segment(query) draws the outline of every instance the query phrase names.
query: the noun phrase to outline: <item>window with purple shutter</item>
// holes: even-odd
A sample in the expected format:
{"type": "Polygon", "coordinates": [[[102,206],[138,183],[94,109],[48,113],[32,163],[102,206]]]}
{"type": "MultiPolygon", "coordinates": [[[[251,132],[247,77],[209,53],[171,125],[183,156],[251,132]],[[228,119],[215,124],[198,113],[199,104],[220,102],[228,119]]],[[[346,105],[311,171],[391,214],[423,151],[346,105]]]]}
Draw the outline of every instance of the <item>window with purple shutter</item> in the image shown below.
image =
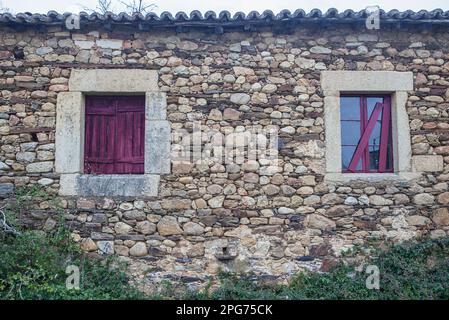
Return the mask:
{"type": "Polygon", "coordinates": [[[372,95],[349,95],[347,96],[341,96],[340,101],[342,167],[342,171],[348,173],[357,173],[355,172],[372,173],[393,172],[393,158],[391,128],[391,105],[389,96],[372,95]]]}
{"type": "Polygon", "coordinates": [[[145,119],[145,97],[141,96],[122,96],[118,97],[108,96],[87,96],[86,99],[84,169],[85,173],[110,174],[144,174],[144,141],[145,119]]]}

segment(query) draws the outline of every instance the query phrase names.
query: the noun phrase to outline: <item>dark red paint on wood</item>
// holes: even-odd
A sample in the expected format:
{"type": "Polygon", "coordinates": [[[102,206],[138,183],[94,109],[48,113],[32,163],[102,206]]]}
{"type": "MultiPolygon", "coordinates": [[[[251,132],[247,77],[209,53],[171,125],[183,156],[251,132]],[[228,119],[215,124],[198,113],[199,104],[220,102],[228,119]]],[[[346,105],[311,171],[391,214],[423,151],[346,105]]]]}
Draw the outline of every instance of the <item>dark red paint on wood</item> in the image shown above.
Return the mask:
{"type": "Polygon", "coordinates": [[[122,96],[118,97],[106,96],[87,96],[86,101],[85,144],[84,169],[85,173],[111,174],[144,174],[144,135],[145,113],[145,98],[141,96],[122,96]]]}

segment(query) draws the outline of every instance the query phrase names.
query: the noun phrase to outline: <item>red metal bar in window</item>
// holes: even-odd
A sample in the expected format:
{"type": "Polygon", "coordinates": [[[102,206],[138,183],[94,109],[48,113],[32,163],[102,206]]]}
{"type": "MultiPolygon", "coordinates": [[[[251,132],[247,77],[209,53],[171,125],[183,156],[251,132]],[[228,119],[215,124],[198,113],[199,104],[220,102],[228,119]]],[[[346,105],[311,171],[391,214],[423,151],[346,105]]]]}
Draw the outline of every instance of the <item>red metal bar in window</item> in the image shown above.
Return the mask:
{"type": "Polygon", "coordinates": [[[390,130],[390,113],[391,115],[390,107],[390,103],[384,103],[383,108],[381,124],[381,135],[380,142],[379,165],[379,172],[385,172],[387,168],[387,155],[390,130]]]}
{"type": "MultiPolygon", "coordinates": [[[[367,98],[366,96],[362,96],[360,100],[361,114],[360,112],[361,118],[361,128],[360,137],[362,137],[365,130],[366,130],[369,120],[369,113],[367,105],[367,98]]],[[[361,157],[362,161],[361,162],[362,172],[368,172],[370,168],[369,146],[369,142],[368,142],[368,146],[362,150],[364,150],[361,157]]],[[[368,140],[369,141],[369,137],[368,140]]]]}
{"type": "MultiPolygon", "coordinates": [[[[355,172],[358,164],[369,143],[369,139],[378,119],[380,113],[384,107],[384,104],[380,103],[376,103],[375,107],[368,122],[364,131],[357,146],[348,168],[349,172],[355,172]]],[[[386,156],[385,155],[384,164],[385,165],[386,160],[386,156]]],[[[380,169],[379,167],[379,172],[383,172],[380,169]]],[[[388,126],[388,121],[387,124],[388,126]]],[[[386,155],[386,151],[385,154],[386,155]]]]}

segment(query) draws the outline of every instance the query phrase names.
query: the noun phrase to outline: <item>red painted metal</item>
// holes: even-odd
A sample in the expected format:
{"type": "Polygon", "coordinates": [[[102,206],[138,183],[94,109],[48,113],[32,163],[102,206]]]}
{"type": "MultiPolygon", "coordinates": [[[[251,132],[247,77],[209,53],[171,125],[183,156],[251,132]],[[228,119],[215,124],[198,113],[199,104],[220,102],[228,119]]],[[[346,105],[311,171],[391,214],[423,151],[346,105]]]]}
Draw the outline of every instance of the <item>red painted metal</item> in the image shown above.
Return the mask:
{"type": "Polygon", "coordinates": [[[86,102],[85,156],[85,173],[114,174],[140,174],[144,172],[144,134],[145,112],[145,98],[140,96],[122,96],[118,97],[104,96],[87,96],[86,102]]]}
{"type": "MultiPolygon", "coordinates": [[[[367,106],[367,101],[366,97],[361,97],[361,110],[362,108],[361,115],[361,128],[360,139],[358,145],[359,146],[362,140],[363,135],[367,127],[369,119],[368,120],[369,114],[367,106]]],[[[361,163],[362,165],[362,172],[368,172],[369,170],[369,150],[368,143],[363,150],[363,154],[361,163]]],[[[355,166],[354,168],[355,170],[360,159],[355,163],[355,166]]],[[[350,163],[348,170],[353,171],[350,163]]],[[[354,157],[357,150],[357,147],[356,149],[353,156],[354,157]]],[[[368,136],[368,141],[371,134],[371,132],[368,136]]]]}
{"type": "Polygon", "coordinates": [[[390,119],[391,109],[389,101],[385,101],[383,107],[381,127],[381,133],[379,161],[379,172],[386,172],[387,162],[387,153],[388,149],[390,124],[390,119]]]}

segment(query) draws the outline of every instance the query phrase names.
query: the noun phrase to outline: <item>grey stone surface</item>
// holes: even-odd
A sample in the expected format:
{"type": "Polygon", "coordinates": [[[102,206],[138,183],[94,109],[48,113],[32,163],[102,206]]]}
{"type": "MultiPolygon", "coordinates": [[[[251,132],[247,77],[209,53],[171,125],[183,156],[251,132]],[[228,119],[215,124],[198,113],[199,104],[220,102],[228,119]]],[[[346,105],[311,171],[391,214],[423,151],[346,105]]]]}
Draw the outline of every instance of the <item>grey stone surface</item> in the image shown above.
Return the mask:
{"type": "Polygon", "coordinates": [[[113,254],[115,250],[114,249],[114,242],[112,241],[98,241],[97,244],[98,249],[100,254],[113,254]]]}
{"type": "Polygon", "coordinates": [[[311,54],[312,53],[323,54],[330,54],[331,52],[332,51],[328,48],[320,46],[315,46],[310,49],[311,54]]]}
{"type": "Polygon", "coordinates": [[[126,197],[143,196],[141,197],[150,196],[157,196],[159,181],[159,176],[155,175],[80,175],[75,179],[76,187],[75,189],[78,196],[122,196],[126,197]]]}
{"type": "Polygon", "coordinates": [[[45,55],[49,53],[53,52],[53,48],[49,47],[41,47],[36,49],[36,54],[39,55],[45,55]]]}
{"type": "Polygon", "coordinates": [[[232,102],[241,105],[245,104],[249,102],[251,98],[248,94],[244,93],[236,93],[231,95],[230,100],[232,102]]]}
{"type": "Polygon", "coordinates": [[[75,196],[77,195],[76,184],[76,180],[79,175],[80,174],[61,174],[60,177],[60,184],[59,195],[66,196],[75,196]]]}
{"type": "Polygon", "coordinates": [[[0,198],[6,197],[10,195],[13,191],[14,189],[14,185],[11,183],[1,183],[0,186],[0,198]]]}
{"type": "Polygon", "coordinates": [[[84,101],[82,93],[78,92],[63,92],[58,95],[57,104],[57,119],[56,124],[55,147],[56,152],[55,157],[55,164],[56,172],[61,173],[80,173],[82,168],[84,129],[84,101]]]}
{"type": "Polygon", "coordinates": [[[321,82],[323,90],[354,91],[358,91],[362,92],[369,91],[383,91],[387,92],[413,90],[413,72],[379,71],[323,71],[321,74],[321,82]]]}
{"type": "Polygon", "coordinates": [[[87,70],[77,69],[73,69],[69,81],[69,91],[88,92],[117,92],[124,93],[158,91],[158,76],[157,71],[153,70],[127,69],[91,69],[87,70]]]}
{"type": "Polygon", "coordinates": [[[0,170],[6,171],[11,169],[10,168],[6,163],[5,163],[1,161],[0,162],[0,170]]]}
{"type": "Polygon", "coordinates": [[[38,144],[37,142],[25,142],[27,143],[22,143],[21,142],[20,147],[23,152],[31,151],[34,151],[36,148],[38,144]]]}
{"type": "Polygon", "coordinates": [[[44,162],[37,162],[29,164],[26,167],[26,171],[30,173],[36,173],[51,172],[53,169],[53,162],[51,161],[46,161],[44,162]]]}
{"type": "Polygon", "coordinates": [[[415,171],[422,172],[435,172],[442,171],[444,168],[444,161],[443,156],[439,155],[414,155],[412,161],[413,159],[413,168],[415,171]]]}
{"type": "Polygon", "coordinates": [[[33,162],[36,158],[36,154],[33,152],[18,152],[16,155],[16,157],[17,161],[22,162],[33,162]]]}
{"type": "Polygon", "coordinates": [[[146,120],[166,120],[167,115],[167,111],[166,94],[165,92],[146,92],[146,120]]]}
{"type": "Polygon", "coordinates": [[[47,178],[43,178],[39,180],[38,179],[38,184],[42,185],[43,186],[47,186],[53,184],[54,180],[52,179],[47,178]]]}
{"type": "Polygon", "coordinates": [[[102,48],[109,49],[121,49],[123,45],[123,40],[111,39],[100,39],[96,41],[97,46],[102,48]]]}
{"type": "Polygon", "coordinates": [[[145,139],[145,173],[152,174],[165,174],[170,173],[171,162],[170,159],[170,149],[171,131],[170,122],[163,120],[146,120],[145,139]]]}

